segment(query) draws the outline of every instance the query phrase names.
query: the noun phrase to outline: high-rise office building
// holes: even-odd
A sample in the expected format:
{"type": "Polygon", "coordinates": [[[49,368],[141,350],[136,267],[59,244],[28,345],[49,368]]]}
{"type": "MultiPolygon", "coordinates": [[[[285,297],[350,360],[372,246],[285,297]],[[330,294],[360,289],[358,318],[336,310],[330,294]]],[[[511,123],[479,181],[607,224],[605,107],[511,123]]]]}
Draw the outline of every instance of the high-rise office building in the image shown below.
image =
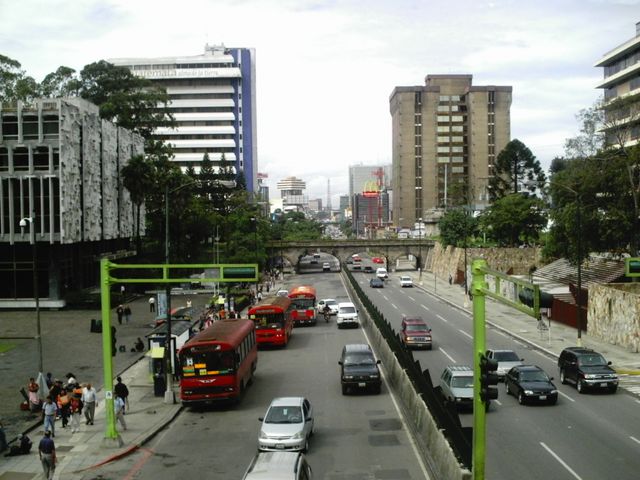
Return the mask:
{"type": "Polygon", "coordinates": [[[372,183],[377,183],[379,178],[383,188],[381,190],[386,191],[391,189],[391,175],[392,169],[391,165],[361,165],[351,165],[348,170],[349,174],[349,198],[352,199],[354,195],[363,193],[372,183]],[[379,176],[380,168],[382,171],[382,177],[379,176]]]}
{"type": "Polygon", "coordinates": [[[243,172],[248,191],[257,191],[257,158],[255,50],[244,48],[227,48],[222,45],[211,46],[205,45],[205,54],[192,56],[149,58],[121,58],[108,60],[113,64],[129,68],[134,74],[147,79],[166,90],[170,99],[169,107],[177,123],[177,128],[158,128],[155,135],[173,145],[175,160],[183,169],[193,165],[197,172],[206,152],[216,169],[231,166],[237,172],[243,172]]]}
{"type": "Polygon", "coordinates": [[[284,211],[289,211],[293,210],[302,211],[307,207],[308,202],[305,194],[306,184],[304,181],[293,176],[289,176],[277,182],[277,188],[280,192],[282,201],[282,207],[284,211]]]}
{"type": "Polygon", "coordinates": [[[458,205],[466,205],[474,209],[482,209],[488,202],[486,188],[496,157],[510,140],[510,108],[513,88],[509,86],[472,86],[472,75],[428,75],[424,86],[395,87],[390,97],[390,110],[392,118],[392,161],[393,219],[396,224],[411,225],[420,218],[426,218],[430,211],[458,205]]]}
{"type": "Polygon", "coordinates": [[[604,89],[605,127],[605,140],[608,145],[632,146],[637,144],[640,138],[640,21],[636,25],[636,36],[608,52],[596,63],[595,67],[603,67],[604,79],[597,87],[604,89]]]}

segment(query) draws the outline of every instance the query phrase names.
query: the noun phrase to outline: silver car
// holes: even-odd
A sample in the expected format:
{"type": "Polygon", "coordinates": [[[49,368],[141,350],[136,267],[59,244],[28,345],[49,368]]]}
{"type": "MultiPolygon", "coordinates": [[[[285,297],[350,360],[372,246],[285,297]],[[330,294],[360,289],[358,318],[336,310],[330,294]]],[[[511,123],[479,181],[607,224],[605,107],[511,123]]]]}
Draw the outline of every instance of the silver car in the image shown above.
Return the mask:
{"type": "Polygon", "coordinates": [[[309,439],[313,434],[314,424],[313,409],[309,401],[302,397],[280,397],[273,399],[264,417],[258,418],[262,423],[258,443],[258,449],[262,451],[308,451],[309,439]]]}
{"type": "Polygon", "coordinates": [[[446,402],[454,405],[459,408],[468,407],[472,407],[474,398],[473,393],[473,370],[471,366],[463,365],[451,365],[446,367],[441,376],[439,384],[443,395],[446,402]]]}
{"type": "Polygon", "coordinates": [[[506,375],[513,367],[523,365],[524,359],[519,357],[513,350],[499,349],[489,349],[486,354],[487,358],[497,361],[498,367],[496,372],[500,381],[504,381],[506,375]]]}

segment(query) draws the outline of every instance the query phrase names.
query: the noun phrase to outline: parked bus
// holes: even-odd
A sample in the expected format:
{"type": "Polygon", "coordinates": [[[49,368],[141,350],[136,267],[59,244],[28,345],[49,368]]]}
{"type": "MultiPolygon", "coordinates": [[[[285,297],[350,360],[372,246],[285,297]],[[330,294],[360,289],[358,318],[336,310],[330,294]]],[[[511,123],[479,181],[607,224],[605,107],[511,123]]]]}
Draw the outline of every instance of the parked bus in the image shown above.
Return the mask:
{"type": "Polygon", "coordinates": [[[180,371],[180,397],[183,404],[201,403],[229,399],[239,401],[247,386],[252,380],[257,364],[257,345],[254,322],[246,319],[227,319],[216,322],[187,341],[178,352],[180,371]]]}
{"type": "Polygon", "coordinates": [[[316,303],[316,289],[311,286],[306,285],[302,286],[298,286],[291,289],[288,295],[292,302],[292,318],[295,325],[306,324],[315,325],[317,320],[315,307],[316,303]]]}
{"type": "Polygon", "coordinates": [[[293,323],[291,315],[291,300],[286,296],[275,296],[266,298],[250,308],[248,312],[248,317],[255,322],[256,336],[258,345],[267,345],[286,346],[292,333],[293,323]]]}

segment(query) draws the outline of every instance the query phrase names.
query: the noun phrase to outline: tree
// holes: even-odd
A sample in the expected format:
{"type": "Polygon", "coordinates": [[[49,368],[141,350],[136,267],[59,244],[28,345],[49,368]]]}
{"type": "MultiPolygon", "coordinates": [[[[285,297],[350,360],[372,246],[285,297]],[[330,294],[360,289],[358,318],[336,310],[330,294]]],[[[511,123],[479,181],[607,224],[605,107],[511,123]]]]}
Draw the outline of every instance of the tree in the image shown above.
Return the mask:
{"type": "Polygon", "coordinates": [[[508,195],[497,200],[482,214],[480,221],[488,235],[500,246],[506,246],[510,247],[519,245],[523,243],[537,243],[542,230],[546,225],[547,221],[542,200],[522,193],[508,195]]]}
{"type": "Polygon", "coordinates": [[[594,103],[592,107],[580,110],[576,117],[581,123],[580,132],[576,137],[570,138],[565,141],[565,153],[568,158],[586,158],[594,155],[602,149],[604,144],[604,136],[601,130],[604,120],[604,116],[602,108],[602,98],[594,103]]]}
{"type": "Polygon", "coordinates": [[[530,150],[523,143],[516,139],[508,143],[504,149],[499,153],[494,167],[493,176],[489,180],[488,188],[490,196],[492,202],[511,193],[518,193],[519,190],[527,191],[533,194],[537,191],[542,191],[545,186],[546,177],[541,167],[539,162],[530,150]]]}
{"type": "Polygon", "coordinates": [[[80,82],[75,76],[75,70],[61,65],[56,71],[47,75],[39,85],[39,96],[44,97],[57,97],[78,96],[78,92],[80,87],[80,82]]]}
{"type": "Polygon", "coordinates": [[[121,170],[124,186],[130,192],[131,200],[136,208],[135,223],[135,232],[137,251],[142,252],[142,245],[140,237],[140,214],[142,206],[153,185],[153,164],[142,155],[135,155],[121,170]]]}
{"type": "Polygon", "coordinates": [[[31,77],[21,68],[21,64],[17,61],[1,54],[0,55],[0,103],[6,103],[20,101],[28,101],[38,97],[38,86],[36,81],[31,77]]]}
{"type": "Polygon", "coordinates": [[[469,213],[465,208],[448,209],[439,222],[440,237],[443,244],[461,247],[466,245],[469,238],[476,234],[478,227],[478,220],[469,213]]]}

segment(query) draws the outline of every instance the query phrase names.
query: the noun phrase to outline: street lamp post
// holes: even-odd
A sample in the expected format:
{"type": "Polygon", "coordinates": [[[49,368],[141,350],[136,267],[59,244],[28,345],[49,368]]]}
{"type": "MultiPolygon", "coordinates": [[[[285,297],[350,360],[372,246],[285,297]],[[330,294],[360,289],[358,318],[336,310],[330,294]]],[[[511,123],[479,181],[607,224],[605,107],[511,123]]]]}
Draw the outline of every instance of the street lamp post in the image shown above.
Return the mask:
{"type": "Polygon", "coordinates": [[[27,225],[28,222],[30,226],[30,241],[32,244],[33,279],[33,283],[36,317],[36,335],[38,354],[38,360],[39,376],[41,376],[43,371],[43,356],[41,330],[40,311],[39,305],[38,272],[37,264],[38,260],[37,253],[37,240],[35,230],[35,213],[32,213],[31,217],[26,217],[20,220],[19,225],[23,230],[27,225]]]}
{"type": "Polygon", "coordinates": [[[252,216],[250,219],[252,223],[254,234],[254,250],[255,262],[257,265],[258,261],[258,256],[257,235],[257,217],[252,216]]]}
{"type": "Polygon", "coordinates": [[[419,236],[419,243],[418,241],[419,252],[417,264],[418,264],[419,279],[419,283],[421,283],[422,269],[422,255],[421,248],[422,226],[422,222],[423,220],[421,216],[418,220],[419,236]]]}

